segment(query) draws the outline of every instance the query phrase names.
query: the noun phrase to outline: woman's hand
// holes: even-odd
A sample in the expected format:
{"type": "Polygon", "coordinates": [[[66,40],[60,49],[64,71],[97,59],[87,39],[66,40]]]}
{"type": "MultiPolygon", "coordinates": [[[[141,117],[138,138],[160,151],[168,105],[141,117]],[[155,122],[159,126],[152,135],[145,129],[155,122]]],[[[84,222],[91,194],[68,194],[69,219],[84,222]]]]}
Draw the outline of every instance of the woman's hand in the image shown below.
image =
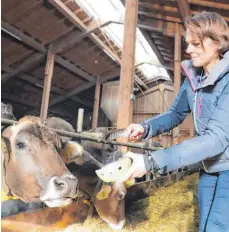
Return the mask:
{"type": "Polygon", "coordinates": [[[143,136],[144,130],[144,129],[142,125],[138,124],[130,124],[127,129],[129,134],[129,137],[130,141],[134,142],[141,138],[142,134],[143,136]]]}

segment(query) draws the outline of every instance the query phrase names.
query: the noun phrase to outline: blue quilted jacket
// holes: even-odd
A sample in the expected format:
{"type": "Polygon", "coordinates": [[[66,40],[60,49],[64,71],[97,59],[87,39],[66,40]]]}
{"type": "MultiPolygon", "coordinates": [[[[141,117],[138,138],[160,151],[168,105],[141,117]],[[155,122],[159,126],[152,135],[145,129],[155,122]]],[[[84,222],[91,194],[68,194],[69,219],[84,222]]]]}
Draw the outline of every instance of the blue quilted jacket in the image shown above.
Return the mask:
{"type": "Polygon", "coordinates": [[[202,77],[201,74],[202,70],[194,69],[190,60],[182,61],[181,66],[186,77],[186,78],[180,89],[178,94],[168,112],[153,118],[148,119],[142,123],[145,129],[144,138],[149,138],[170,130],[182,123],[182,122],[189,113],[192,112],[193,116],[196,133],[196,137],[185,141],[177,145],[172,146],[167,149],[157,151],[152,153],[152,157],[162,172],[175,170],[184,166],[190,165],[203,160],[203,168],[210,173],[229,170],[229,51],[224,54],[223,58],[215,65],[208,76],[209,77],[202,77]]]}

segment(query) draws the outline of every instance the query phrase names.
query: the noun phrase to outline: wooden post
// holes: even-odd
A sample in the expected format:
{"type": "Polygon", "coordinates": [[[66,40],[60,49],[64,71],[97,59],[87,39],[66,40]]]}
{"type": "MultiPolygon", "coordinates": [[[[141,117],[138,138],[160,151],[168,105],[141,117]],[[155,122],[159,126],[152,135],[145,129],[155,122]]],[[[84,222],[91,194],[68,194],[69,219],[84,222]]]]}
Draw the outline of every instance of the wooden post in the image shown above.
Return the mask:
{"type": "Polygon", "coordinates": [[[97,77],[96,82],[95,95],[94,102],[93,117],[92,125],[92,129],[95,129],[97,127],[98,121],[99,108],[100,96],[101,85],[100,81],[100,77],[97,77]]]}
{"type": "MultiPolygon", "coordinates": [[[[138,11],[138,0],[126,0],[125,8],[126,8],[125,14],[124,31],[124,36],[122,56],[121,71],[120,81],[119,94],[119,104],[117,120],[117,128],[126,128],[132,122],[133,106],[133,102],[131,99],[131,95],[133,92],[134,79],[135,61],[135,52],[136,34],[136,30],[138,11]]],[[[122,147],[121,149],[123,153],[127,151],[127,147],[122,147]]]]}
{"type": "MultiPolygon", "coordinates": [[[[175,30],[174,51],[174,98],[176,97],[180,88],[181,82],[181,69],[180,65],[181,61],[181,43],[180,26],[177,22],[175,27],[176,31],[175,30]]],[[[179,142],[179,127],[177,127],[173,129],[173,144],[178,144],[179,142]]]]}
{"type": "Polygon", "coordinates": [[[55,55],[49,51],[48,50],[46,66],[45,70],[45,74],[44,87],[43,91],[42,102],[40,114],[41,121],[45,120],[47,117],[48,108],[50,92],[52,76],[53,76],[54,63],[55,55]]]}

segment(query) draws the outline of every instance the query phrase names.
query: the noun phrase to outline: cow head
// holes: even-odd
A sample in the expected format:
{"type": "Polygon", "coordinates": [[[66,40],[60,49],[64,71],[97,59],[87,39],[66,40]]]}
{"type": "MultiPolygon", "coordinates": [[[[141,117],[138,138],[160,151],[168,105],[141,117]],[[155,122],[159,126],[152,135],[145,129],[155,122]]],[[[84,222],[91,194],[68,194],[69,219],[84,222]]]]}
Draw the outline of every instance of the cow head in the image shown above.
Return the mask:
{"type": "Polygon", "coordinates": [[[8,104],[5,104],[1,102],[1,117],[7,119],[16,120],[16,119],[13,113],[13,109],[12,105],[8,104]]]}
{"type": "Polygon", "coordinates": [[[69,172],[57,151],[60,147],[60,137],[55,133],[50,131],[42,125],[38,118],[30,116],[27,116],[18,121],[18,123],[5,129],[2,135],[2,164],[3,184],[5,192],[10,192],[15,196],[25,202],[43,202],[50,207],[56,207],[68,205],[72,202],[72,199],[76,197],[78,181],[76,177],[69,172]]]}
{"type": "Polygon", "coordinates": [[[97,193],[95,202],[95,206],[96,210],[101,218],[108,223],[111,228],[114,229],[122,229],[125,224],[125,200],[124,200],[126,193],[127,192],[125,183],[114,183],[110,185],[106,184],[103,184],[99,192],[97,193]]]}

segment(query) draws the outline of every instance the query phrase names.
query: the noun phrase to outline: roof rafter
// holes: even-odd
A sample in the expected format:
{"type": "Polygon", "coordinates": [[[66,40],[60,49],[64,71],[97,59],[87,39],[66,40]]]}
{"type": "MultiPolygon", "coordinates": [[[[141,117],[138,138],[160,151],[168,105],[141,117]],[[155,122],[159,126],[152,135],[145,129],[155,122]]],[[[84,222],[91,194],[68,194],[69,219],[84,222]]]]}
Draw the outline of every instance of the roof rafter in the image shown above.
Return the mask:
{"type": "Polygon", "coordinates": [[[215,8],[220,9],[229,10],[229,5],[227,4],[217,2],[217,4],[215,1],[211,1],[195,0],[188,0],[189,3],[192,4],[200,6],[215,8]]]}
{"type": "MultiPolygon", "coordinates": [[[[83,32],[89,31],[89,30],[85,24],[61,1],[59,0],[49,0],[50,3],[57,9],[66,17],[75,25],[79,27],[83,32]]],[[[120,57],[109,48],[95,33],[91,33],[87,36],[92,39],[92,41],[96,43],[100,48],[104,50],[115,59],[115,62],[120,65],[121,65],[121,61],[120,57]]],[[[67,98],[57,98],[52,101],[51,100],[50,105],[58,104],[57,103],[67,98]]],[[[70,93],[68,94],[71,96],[76,94],[80,92],[79,88],[77,88],[70,93]]],[[[89,85],[86,84],[81,86],[85,86],[85,88],[88,88],[94,85],[89,85]]],[[[141,79],[141,83],[143,84],[143,82],[141,79]]],[[[144,87],[147,87],[145,84],[144,87]]]]}
{"type": "Polygon", "coordinates": [[[140,15],[143,15],[147,17],[152,18],[164,20],[170,22],[174,22],[181,23],[181,20],[178,18],[170,16],[165,15],[158,13],[148,12],[142,11],[138,11],[139,16],[140,15]]]}
{"type": "MultiPolygon", "coordinates": [[[[58,97],[50,101],[49,107],[63,101],[68,98],[70,98],[70,97],[80,93],[87,89],[88,89],[95,85],[95,83],[86,83],[79,85],[79,86],[67,94],[58,97]]],[[[118,76],[119,76],[120,72],[120,68],[109,71],[104,72],[101,76],[101,83],[103,83],[109,80],[110,79],[114,78],[118,76]]]]}
{"type": "MultiPolygon", "coordinates": [[[[167,22],[159,19],[152,19],[146,18],[148,19],[140,20],[138,21],[138,25],[137,23],[138,28],[151,31],[159,32],[169,37],[174,37],[175,33],[175,27],[176,23],[171,22],[167,22]]],[[[184,30],[181,26],[180,28],[180,33],[183,34],[184,34],[184,30]]]]}
{"type": "MultiPolygon", "coordinates": [[[[47,51],[48,51],[46,47],[32,38],[23,33],[9,24],[3,21],[2,22],[2,27],[11,33],[17,36],[26,44],[36,50],[46,55],[47,51]]],[[[78,75],[88,81],[94,83],[95,81],[94,77],[91,76],[79,68],[69,62],[65,60],[61,57],[57,55],[55,57],[55,61],[70,71],[78,75]]],[[[3,76],[2,80],[6,81],[8,80],[19,72],[24,71],[29,67],[32,62],[33,55],[30,55],[26,64],[23,63],[18,69],[16,74],[11,73],[13,74],[7,76],[3,76]]],[[[44,55],[39,54],[36,56],[42,56],[37,59],[41,58],[44,59],[44,55]]],[[[34,56],[35,62],[37,61],[35,54],[34,56]]],[[[60,45],[59,48],[61,48],[60,45]]]]}
{"type": "Polygon", "coordinates": [[[40,63],[44,60],[44,55],[39,53],[33,53],[33,54],[26,58],[24,62],[21,64],[12,72],[2,75],[1,79],[2,83],[4,83],[11,79],[12,77],[25,70],[27,70],[35,64],[40,63]]]}
{"type": "Polygon", "coordinates": [[[142,7],[154,10],[161,10],[171,12],[178,12],[177,8],[172,6],[162,5],[154,3],[143,2],[139,2],[139,7],[142,7]]]}
{"type": "MultiPolygon", "coordinates": [[[[84,32],[90,31],[89,30],[85,24],[68,8],[62,1],[58,0],[47,0],[57,9],[67,18],[75,25],[76,25],[84,32]]],[[[101,49],[104,49],[110,54],[117,60],[120,58],[115,54],[113,52],[107,45],[93,33],[91,33],[88,35],[92,40],[92,41],[96,43],[101,49]]]]}
{"type": "Polygon", "coordinates": [[[186,19],[190,14],[191,16],[191,11],[188,0],[177,0],[177,2],[180,14],[181,14],[182,22],[184,23],[186,19]]]}
{"type": "MultiPolygon", "coordinates": [[[[38,109],[40,109],[40,104],[35,103],[34,101],[30,101],[26,99],[21,99],[14,95],[8,93],[2,92],[2,98],[5,99],[9,100],[10,101],[15,102],[28,106],[38,109]]],[[[49,107],[48,111],[50,112],[64,116],[71,117],[71,118],[74,117],[70,114],[68,112],[55,109],[50,109],[49,107]]]]}
{"type": "Polygon", "coordinates": [[[142,31],[142,33],[145,38],[149,44],[152,49],[155,53],[157,57],[163,66],[165,62],[162,56],[160,51],[158,49],[157,45],[155,43],[153,38],[149,38],[151,37],[146,32],[142,31]]]}
{"type": "MultiPolygon", "coordinates": [[[[42,81],[36,77],[23,73],[19,73],[21,74],[17,74],[17,78],[18,77],[23,80],[30,83],[35,85],[40,88],[43,88],[44,84],[44,81],[42,81]]],[[[93,108],[93,104],[89,102],[78,97],[72,96],[74,97],[70,97],[70,99],[85,106],[89,108],[93,108]]],[[[61,89],[55,86],[51,85],[51,92],[52,92],[56,94],[63,95],[63,97],[66,93],[61,89]]],[[[14,71],[11,67],[6,65],[7,64],[3,64],[2,67],[3,70],[10,73],[10,72],[14,72],[14,71]]]]}

